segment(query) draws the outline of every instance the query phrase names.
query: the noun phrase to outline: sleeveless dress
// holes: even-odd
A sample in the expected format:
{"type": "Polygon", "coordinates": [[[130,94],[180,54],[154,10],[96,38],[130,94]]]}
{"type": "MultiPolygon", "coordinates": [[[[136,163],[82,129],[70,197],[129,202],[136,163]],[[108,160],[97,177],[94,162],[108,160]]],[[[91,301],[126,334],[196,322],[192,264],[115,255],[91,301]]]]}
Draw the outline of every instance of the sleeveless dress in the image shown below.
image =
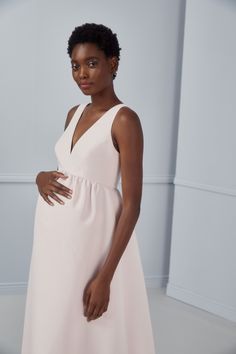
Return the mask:
{"type": "Polygon", "coordinates": [[[120,165],[119,154],[113,144],[111,133],[112,124],[118,110],[125,105],[121,103],[112,107],[85,132],[75,144],[71,152],[72,137],[78,122],[87,104],[79,105],[69,124],[54,146],[59,170],[67,175],[68,179],[58,178],[59,182],[73,190],[71,199],[58,195],[64,201],[64,205],[53,200],[54,206],[49,205],[39,193],[36,206],[34,225],[34,235],[27,291],[21,354],[155,354],[154,341],[143,272],[135,229],[117,266],[110,285],[110,298],[107,310],[97,319],[88,321],[83,312],[83,292],[87,283],[94,273],[101,267],[107,256],[111,245],[113,233],[122,208],[122,198],[117,186],[120,173],[120,165]]]}

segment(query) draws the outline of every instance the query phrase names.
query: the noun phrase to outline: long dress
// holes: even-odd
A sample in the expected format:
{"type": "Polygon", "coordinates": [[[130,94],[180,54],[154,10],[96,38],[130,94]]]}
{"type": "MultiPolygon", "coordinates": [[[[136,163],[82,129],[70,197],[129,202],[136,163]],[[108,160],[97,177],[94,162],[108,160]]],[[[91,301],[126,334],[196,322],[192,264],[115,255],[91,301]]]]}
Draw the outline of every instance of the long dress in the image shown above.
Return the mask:
{"type": "Polygon", "coordinates": [[[111,246],[112,238],[122,205],[122,197],[117,187],[120,171],[119,153],[114,147],[111,134],[112,123],[119,109],[126,105],[122,103],[114,106],[104,113],[78,140],[71,151],[72,137],[86,104],[80,104],[66,129],[55,144],[55,152],[58,164],[58,170],[67,175],[68,179],[58,178],[59,182],[69,187],[73,191],[71,199],[58,195],[65,203],[64,205],[53,200],[54,206],[49,205],[39,193],[36,206],[34,225],[34,234],[27,290],[21,354],[155,354],[153,334],[143,271],[135,229],[117,266],[110,285],[110,298],[107,310],[97,319],[88,321],[83,312],[83,291],[88,281],[103,264],[111,246]]]}

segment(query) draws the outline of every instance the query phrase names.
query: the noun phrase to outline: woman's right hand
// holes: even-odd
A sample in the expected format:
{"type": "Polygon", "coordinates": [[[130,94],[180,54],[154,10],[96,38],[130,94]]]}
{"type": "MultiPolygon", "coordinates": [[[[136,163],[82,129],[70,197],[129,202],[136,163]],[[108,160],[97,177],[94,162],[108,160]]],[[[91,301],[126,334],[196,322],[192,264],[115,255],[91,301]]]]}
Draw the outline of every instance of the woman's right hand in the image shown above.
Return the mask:
{"type": "Polygon", "coordinates": [[[71,198],[71,195],[73,191],[64,185],[58,182],[57,181],[58,178],[63,178],[65,179],[69,177],[65,175],[61,172],[55,171],[40,171],[36,178],[36,182],[40,194],[47,203],[53,206],[54,205],[48,197],[49,196],[61,204],[65,204],[64,203],[61,199],[57,197],[56,193],[60,194],[68,198],[71,198]]]}

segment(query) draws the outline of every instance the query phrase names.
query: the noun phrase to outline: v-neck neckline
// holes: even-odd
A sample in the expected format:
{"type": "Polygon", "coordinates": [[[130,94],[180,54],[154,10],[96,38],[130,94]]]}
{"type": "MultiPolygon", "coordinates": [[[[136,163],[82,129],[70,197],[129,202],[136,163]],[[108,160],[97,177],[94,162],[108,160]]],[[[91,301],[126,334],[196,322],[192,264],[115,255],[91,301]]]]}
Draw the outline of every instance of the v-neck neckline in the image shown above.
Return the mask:
{"type": "MultiPolygon", "coordinates": [[[[96,124],[97,123],[113,108],[119,105],[121,105],[124,103],[120,103],[115,105],[110,108],[105,112],[103,113],[101,117],[100,117],[86,130],[84,132],[75,143],[72,148],[73,139],[75,134],[75,132],[78,126],[79,122],[81,119],[85,109],[90,103],[86,104],[85,103],[81,113],[79,118],[75,124],[74,131],[72,128],[72,136],[70,133],[70,142],[69,151],[69,155],[72,155],[75,148],[83,137],[93,128],[96,124]]],[[[79,109],[80,105],[78,108],[79,109]]]]}

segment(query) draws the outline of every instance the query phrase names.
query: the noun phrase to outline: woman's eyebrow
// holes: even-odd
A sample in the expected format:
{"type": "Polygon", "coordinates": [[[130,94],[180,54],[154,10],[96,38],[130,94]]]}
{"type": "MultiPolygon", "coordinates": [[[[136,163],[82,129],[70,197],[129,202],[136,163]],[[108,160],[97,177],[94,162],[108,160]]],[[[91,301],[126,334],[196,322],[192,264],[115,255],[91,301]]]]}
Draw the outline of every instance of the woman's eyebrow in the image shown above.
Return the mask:
{"type": "MultiPolygon", "coordinates": [[[[90,56],[88,57],[87,57],[83,60],[96,59],[100,59],[98,57],[94,56],[90,56]]],[[[72,62],[70,63],[75,62],[77,61],[72,59],[71,61],[72,62]]]]}

